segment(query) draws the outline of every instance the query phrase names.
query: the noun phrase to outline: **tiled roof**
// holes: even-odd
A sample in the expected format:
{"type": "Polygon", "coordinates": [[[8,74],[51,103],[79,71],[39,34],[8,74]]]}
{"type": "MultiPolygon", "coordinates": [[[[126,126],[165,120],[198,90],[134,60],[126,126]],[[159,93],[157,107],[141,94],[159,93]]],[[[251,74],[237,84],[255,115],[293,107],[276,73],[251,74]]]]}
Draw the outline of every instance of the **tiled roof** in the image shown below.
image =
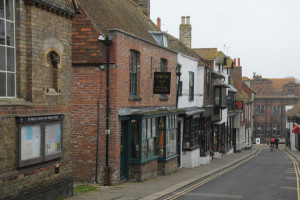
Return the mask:
{"type": "Polygon", "coordinates": [[[61,10],[73,15],[75,14],[75,11],[74,4],[76,4],[76,1],[74,0],[25,0],[28,2],[30,1],[45,5],[47,6],[61,9],[61,10]]]}
{"type": "Polygon", "coordinates": [[[99,32],[103,34],[106,38],[108,35],[109,30],[117,29],[134,35],[151,42],[156,43],[149,31],[160,31],[151,20],[144,15],[142,11],[137,4],[130,0],[78,0],[79,4],[90,18],[99,32]]]}
{"type": "Polygon", "coordinates": [[[201,66],[207,66],[208,64],[197,54],[190,48],[186,46],[177,38],[167,33],[164,33],[168,35],[168,46],[170,49],[188,56],[190,56],[198,60],[198,64],[201,66]]]}
{"type": "Polygon", "coordinates": [[[242,77],[242,80],[245,81],[249,81],[252,80],[247,77],[242,77]]]}
{"type": "Polygon", "coordinates": [[[229,68],[233,67],[233,65],[234,61],[230,58],[232,57],[227,57],[226,65],[223,66],[223,68],[229,68]]]}
{"type": "Polygon", "coordinates": [[[281,92],[282,90],[283,85],[284,85],[291,82],[295,83],[295,78],[274,78],[270,79],[267,80],[270,80],[272,83],[271,88],[272,86],[273,90],[272,92],[281,92]]]}
{"type": "Polygon", "coordinates": [[[217,48],[194,48],[193,51],[200,55],[204,60],[212,60],[216,59],[217,55],[217,48]]]}
{"type": "Polygon", "coordinates": [[[287,116],[292,117],[296,115],[296,114],[300,114],[300,100],[291,110],[290,109],[286,115],[287,116]]]}

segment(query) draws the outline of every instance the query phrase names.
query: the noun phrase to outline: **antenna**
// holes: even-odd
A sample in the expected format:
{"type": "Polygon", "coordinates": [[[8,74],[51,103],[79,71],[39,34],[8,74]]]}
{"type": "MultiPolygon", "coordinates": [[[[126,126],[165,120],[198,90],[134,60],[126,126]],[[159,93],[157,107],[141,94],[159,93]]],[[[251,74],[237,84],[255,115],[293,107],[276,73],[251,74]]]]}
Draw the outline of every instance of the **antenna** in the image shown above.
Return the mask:
{"type": "Polygon", "coordinates": [[[227,46],[226,47],[225,43],[223,48],[226,50],[227,55],[228,57],[228,52],[231,47],[227,46]]]}

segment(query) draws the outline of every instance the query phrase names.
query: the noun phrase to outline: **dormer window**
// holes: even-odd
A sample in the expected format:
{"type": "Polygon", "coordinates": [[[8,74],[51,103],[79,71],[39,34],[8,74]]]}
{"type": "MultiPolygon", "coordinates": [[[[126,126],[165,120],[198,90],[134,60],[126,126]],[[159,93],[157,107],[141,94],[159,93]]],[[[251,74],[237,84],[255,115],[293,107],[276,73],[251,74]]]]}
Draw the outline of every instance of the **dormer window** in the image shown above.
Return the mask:
{"type": "Polygon", "coordinates": [[[294,90],[293,89],[289,89],[288,92],[288,96],[294,96],[294,90]]]}
{"type": "Polygon", "coordinates": [[[263,89],[260,88],[258,92],[260,94],[258,95],[263,95],[263,89]]]}
{"type": "Polygon", "coordinates": [[[150,33],[155,40],[159,45],[164,47],[168,47],[168,36],[162,32],[160,32],[150,31],[150,33]]]}

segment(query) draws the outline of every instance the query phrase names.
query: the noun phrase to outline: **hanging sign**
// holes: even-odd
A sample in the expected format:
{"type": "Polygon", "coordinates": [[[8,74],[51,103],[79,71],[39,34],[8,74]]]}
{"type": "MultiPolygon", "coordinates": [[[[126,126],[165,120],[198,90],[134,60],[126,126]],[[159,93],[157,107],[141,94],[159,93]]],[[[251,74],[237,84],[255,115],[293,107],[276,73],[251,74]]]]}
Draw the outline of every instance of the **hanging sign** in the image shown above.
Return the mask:
{"type": "Polygon", "coordinates": [[[243,101],[236,101],[236,109],[241,110],[243,110],[243,101]]]}
{"type": "Polygon", "coordinates": [[[295,134],[300,134],[300,127],[294,124],[293,127],[292,132],[295,134]]]}
{"type": "Polygon", "coordinates": [[[171,76],[171,72],[154,72],[154,80],[153,93],[156,94],[170,94],[170,88],[171,76]]]}

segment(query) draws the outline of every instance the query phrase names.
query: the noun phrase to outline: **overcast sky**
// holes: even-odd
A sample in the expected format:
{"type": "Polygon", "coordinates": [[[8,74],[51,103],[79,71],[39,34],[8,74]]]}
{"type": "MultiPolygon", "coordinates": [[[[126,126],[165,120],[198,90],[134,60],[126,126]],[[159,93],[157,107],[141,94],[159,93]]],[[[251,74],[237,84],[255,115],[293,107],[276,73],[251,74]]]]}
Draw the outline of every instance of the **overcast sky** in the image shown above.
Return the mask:
{"type": "Polygon", "coordinates": [[[217,48],[227,54],[232,58],[240,58],[243,69],[243,75],[252,78],[254,72],[261,75],[266,78],[282,78],[292,76],[300,80],[300,0],[151,0],[151,18],[155,24],[158,16],[162,21],[162,30],[167,32],[179,39],[179,26],[181,22],[181,16],[190,16],[192,28],[192,48],[217,48]]]}

